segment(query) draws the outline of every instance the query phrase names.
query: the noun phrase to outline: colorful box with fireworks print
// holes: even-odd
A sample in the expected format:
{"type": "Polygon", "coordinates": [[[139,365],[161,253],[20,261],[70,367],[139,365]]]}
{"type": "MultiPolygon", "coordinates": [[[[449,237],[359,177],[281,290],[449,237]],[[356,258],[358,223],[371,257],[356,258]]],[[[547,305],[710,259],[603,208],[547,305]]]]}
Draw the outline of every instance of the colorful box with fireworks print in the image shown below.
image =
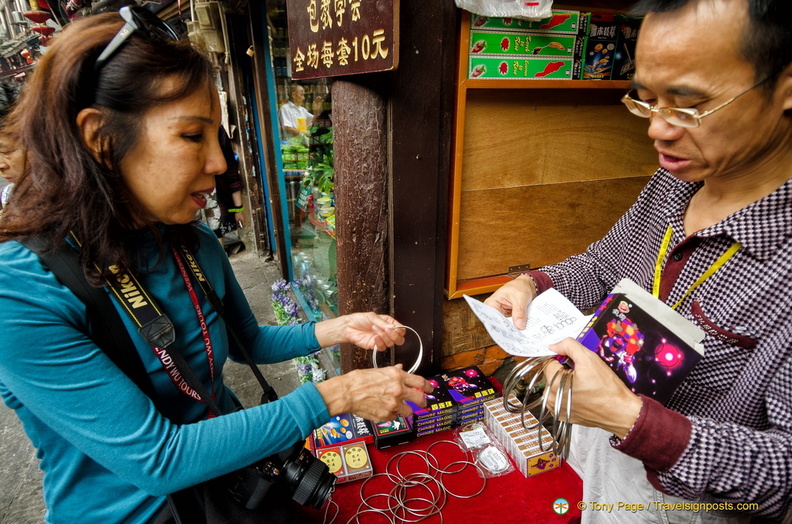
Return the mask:
{"type": "Polygon", "coordinates": [[[404,401],[409,405],[413,412],[413,426],[419,425],[422,420],[427,420],[432,419],[441,415],[453,412],[455,404],[453,398],[444,381],[441,375],[438,375],[425,378],[432,386],[434,390],[430,393],[425,393],[426,407],[421,407],[410,401],[404,401]]]}
{"type": "Polygon", "coordinates": [[[422,408],[409,401],[405,401],[413,411],[411,418],[413,427],[417,436],[423,436],[439,432],[452,427],[456,404],[441,374],[425,378],[433,387],[432,393],[425,393],[426,407],[422,408]]]}
{"type": "Polygon", "coordinates": [[[452,397],[458,406],[458,411],[469,405],[479,405],[488,400],[497,396],[497,391],[491,382],[481,371],[476,365],[471,367],[455,370],[442,375],[441,376],[446,386],[452,397]]]}
{"type": "Polygon", "coordinates": [[[311,449],[315,451],[321,448],[359,441],[366,443],[372,443],[374,438],[370,422],[352,414],[343,414],[332,417],[330,421],[314,431],[310,438],[311,449]]]}
{"type": "Polygon", "coordinates": [[[703,341],[705,334],[701,329],[633,282],[626,279],[620,282],[596,311],[577,339],[582,344],[599,355],[634,393],[645,395],[665,404],[682,381],[703,357],[703,341]]]}

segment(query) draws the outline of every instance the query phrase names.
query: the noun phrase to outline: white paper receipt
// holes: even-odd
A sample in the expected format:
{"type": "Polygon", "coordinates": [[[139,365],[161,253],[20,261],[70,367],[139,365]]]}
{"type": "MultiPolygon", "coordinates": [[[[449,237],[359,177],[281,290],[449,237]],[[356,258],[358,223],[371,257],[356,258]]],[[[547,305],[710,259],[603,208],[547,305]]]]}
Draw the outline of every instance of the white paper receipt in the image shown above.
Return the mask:
{"type": "Polygon", "coordinates": [[[505,317],[496,309],[466,295],[464,297],[471,309],[481,321],[495,343],[511,355],[522,357],[534,357],[556,354],[548,349],[548,346],[568,337],[575,338],[586,325],[590,317],[583,314],[567,299],[557,291],[551,288],[537,296],[528,307],[526,328],[522,330],[515,327],[511,317],[505,317]]]}

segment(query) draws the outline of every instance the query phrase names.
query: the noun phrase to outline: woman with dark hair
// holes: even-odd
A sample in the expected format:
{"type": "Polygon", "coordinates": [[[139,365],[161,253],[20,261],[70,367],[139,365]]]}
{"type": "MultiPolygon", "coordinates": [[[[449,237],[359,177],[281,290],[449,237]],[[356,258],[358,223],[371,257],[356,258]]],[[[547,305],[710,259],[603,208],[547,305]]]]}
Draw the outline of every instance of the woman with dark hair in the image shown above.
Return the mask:
{"type": "Polygon", "coordinates": [[[1,82],[0,87],[0,174],[7,184],[0,188],[0,213],[9,202],[14,185],[25,169],[25,152],[18,145],[17,137],[6,124],[6,118],[16,101],[18,94],[18,86],[8,82],[1,82]]]}
{"type": "Polygon", "coordinates": [[[169,41],[171,31],[144,8],[125,7],[121,14],[104,14],[71,22],[43,56],[12,118],[30,160],[0,227],[0,331],[4,340],[0,369],[0,392],[6,405],[15,409],[41,460],[48,522],[151,522],[163,514],[168,494],[239,469],[288,448],[335,415],[348,411],[377,421],[411,413],[404,400],[424,405],[422,390],[432,390],[424,379],[395,367],[355,371],[317,384],[307,383],[278,400],[243,410],[222,379],[226,358],[242,359],[239,346],[228,335],[234,331],[258,363],[278,362],[344,341],[375,350],[403,343],[404,332],[390,316],[361,312],[321,322],[287,326],[258,326],[223,251],[212,232],[194,219],[226,166],[218,141],[220,109],[211,63],[185,43],[169,41]],[[153,401],[91,340],[97,328],[84,303],[59,281],[35,253],[21,243],[34,237],[48,249],[67,244],[78,250],[81,268],[91,285],[113,287],[133,276],[173,324],[175,336],[169,355],[180,354],[198,378],[199,388],[173,370],[160,347],[148,344],[120,302],[133,293],[111,297],[153,388],[153,401]],[[229,329],[198,286],[205,276],[228,313],[229,329]],[[224,416],[215,416],[206,403],[218,405],[224,416]],[[201,387],[211,393],[214,403],[199,394],[201,387]],[[195,260],[203,273],[188,273],[195,260]]]}

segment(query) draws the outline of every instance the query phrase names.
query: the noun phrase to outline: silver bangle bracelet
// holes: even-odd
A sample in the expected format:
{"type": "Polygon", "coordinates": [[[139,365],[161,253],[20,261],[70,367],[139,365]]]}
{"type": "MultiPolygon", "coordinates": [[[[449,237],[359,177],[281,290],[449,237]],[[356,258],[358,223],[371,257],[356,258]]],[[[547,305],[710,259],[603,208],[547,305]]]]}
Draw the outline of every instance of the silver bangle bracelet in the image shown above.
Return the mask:
{"type": "MultiPolygon", "coordinates": [[[[411,331],[418,337],[419,345],[419,353],[416,361],[414,364],[407,372],[412,374],[418,369],[422,361],[423,353],[423,347],[421,338],[417,331],[410,327],[405,325],[398,325],[393,328],[403,328],[407,330],[411,331]]],[[[377,350],[372,351],[372,358],[373,368],[378,368],[377,359],[377,350]]]]}

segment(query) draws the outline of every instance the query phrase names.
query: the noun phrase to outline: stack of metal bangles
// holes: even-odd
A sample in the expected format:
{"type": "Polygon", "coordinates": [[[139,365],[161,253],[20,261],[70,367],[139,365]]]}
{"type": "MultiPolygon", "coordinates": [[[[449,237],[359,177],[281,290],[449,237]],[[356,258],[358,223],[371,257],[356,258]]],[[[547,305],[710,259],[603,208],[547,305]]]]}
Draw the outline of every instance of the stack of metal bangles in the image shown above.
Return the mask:
{"type": "Polygon", "coordinates": [[[545,451],[541,433],[543,427],[547,428],[554,440],[552,450],[563,459],[567,458],[571,441],[571,414],[572,402],[573,370],[566,365],[557,371],[546,385],[542,395],[529,403],[529,396],[532,389],[540,383],[544,376],[544,370],[549,363],[556,360],[555,356],[529,358],[517,364],[504,381],[503,394],[503,404],[505,409],[513,413],[520,413],[522,426],[529,431],[536,429],[540,450],[545,451]],[[527,425],[524,413],[541,406],[536,423],[527,425]],[[548,401],[557,382],[552,412],[548,407],[548,401]],[[525,384],[525,397],[520,402],[516,390],[521,389],[525,384]],[[552,418],[552,426],[546,424],[552,418]]]}

